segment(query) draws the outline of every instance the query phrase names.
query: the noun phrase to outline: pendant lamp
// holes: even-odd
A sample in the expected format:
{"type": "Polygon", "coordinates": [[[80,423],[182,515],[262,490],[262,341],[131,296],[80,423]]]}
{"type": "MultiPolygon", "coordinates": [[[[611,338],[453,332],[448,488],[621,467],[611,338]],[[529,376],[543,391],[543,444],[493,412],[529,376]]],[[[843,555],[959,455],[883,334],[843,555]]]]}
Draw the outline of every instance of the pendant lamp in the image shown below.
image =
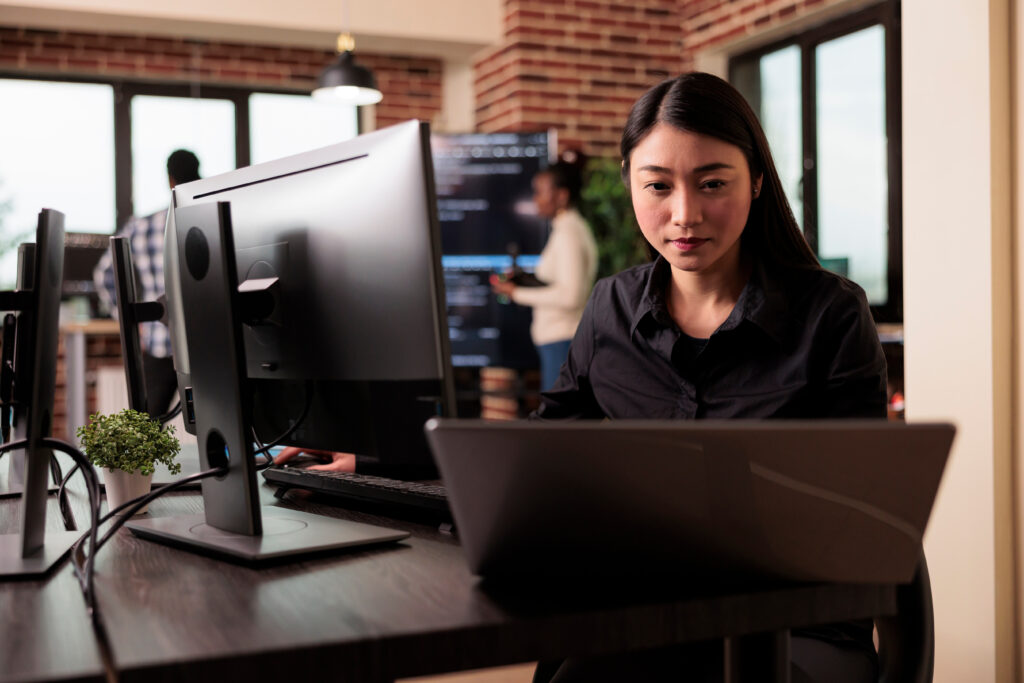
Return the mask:
{"type": "Polygon", "coordinates": [[[377,88],[375,79],[371,70],[357,63],[353,51],[355,42],[349,33],[342,33],[338,36],[337,45],[338,58],[325,68],[318,79],[318,87],[311,93],[315,99],[354,105],[368,105],[380,102],[384,96],[377,88]]]}

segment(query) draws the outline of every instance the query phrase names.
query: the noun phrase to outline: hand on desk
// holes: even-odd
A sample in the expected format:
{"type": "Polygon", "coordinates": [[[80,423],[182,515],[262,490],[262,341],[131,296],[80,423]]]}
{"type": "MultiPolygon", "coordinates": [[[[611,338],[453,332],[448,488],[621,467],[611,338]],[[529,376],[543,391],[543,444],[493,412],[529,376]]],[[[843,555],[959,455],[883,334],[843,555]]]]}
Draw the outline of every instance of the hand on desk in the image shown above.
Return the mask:
{"type": "Polygon", "coordinates": [[[274,459],[274,465],[283,465],[302,453],[320,459],[324,464],[311,465],[307,469],[314,470],[348,472],[354,472],[356,462],[355,455],[351,453],[334,452],[294,447],[285,447],[274,459]]]}

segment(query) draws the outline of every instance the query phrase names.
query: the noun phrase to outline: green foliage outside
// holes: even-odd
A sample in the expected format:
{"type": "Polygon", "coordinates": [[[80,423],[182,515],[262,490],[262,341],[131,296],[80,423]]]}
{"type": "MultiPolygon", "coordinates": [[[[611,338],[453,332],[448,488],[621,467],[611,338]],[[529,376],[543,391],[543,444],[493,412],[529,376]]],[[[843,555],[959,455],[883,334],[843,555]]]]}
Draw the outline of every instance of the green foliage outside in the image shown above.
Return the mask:
{"type": "Polygon", "coordinates": [[[584,182],[579,210],[592,228],[598,247],[598,278],[609,276],[627,268],[649,261],[647,245],[637,225],[629,194],[622,180],[620,161],[610,158],[593,158],[588,161],[584,170],[584,182]]]}
{"type": "Polygon", "coordinates": [[[181,465],[173,461],[180,450],[180,442],[173,435],[175,430],[171,424],[164,427],[146,414],[130,409],[111,415],[92,414],[88,425],[78,428],[77,435],[90,462],[97,466],[131,473],[137,470],[144,475],[154,473],[157,462],[166,465],[171,474],[180,474],[181,465]]]}

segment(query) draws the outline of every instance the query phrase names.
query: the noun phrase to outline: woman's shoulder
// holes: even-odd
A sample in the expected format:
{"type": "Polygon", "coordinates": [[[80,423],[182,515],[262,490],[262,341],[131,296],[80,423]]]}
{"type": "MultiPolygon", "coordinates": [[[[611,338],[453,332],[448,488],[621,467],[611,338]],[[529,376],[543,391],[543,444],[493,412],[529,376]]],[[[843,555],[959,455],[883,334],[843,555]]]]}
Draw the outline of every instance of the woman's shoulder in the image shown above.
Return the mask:
{"type": "Polygon", "coordinates": [[[828,301],[843,305],[867,305],[866,293],[862,287],[848,278],[823,268],[786,269],[784,276],[768,276],[777,280],[780,287],[787,291],[792,300],[807,298],[811,301],[823,302],[828,301]]]}
{"type": "Polygon", "coordinates": [[[594,285],[592,298],[599,301],[615,301],[622,305],[626,305],[633,309],[638,304],[645,294],[654,271],[654,263],[652,262],[631,267],[612,275],[599,279],[594,285]]]}

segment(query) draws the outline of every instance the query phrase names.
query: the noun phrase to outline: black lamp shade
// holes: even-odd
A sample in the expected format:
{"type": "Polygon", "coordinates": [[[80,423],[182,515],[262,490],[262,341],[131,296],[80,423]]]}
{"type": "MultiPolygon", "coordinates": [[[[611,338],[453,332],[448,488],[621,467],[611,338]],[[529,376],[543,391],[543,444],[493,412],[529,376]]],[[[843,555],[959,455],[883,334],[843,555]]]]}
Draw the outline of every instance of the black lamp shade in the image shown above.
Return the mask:
{"type": "Polygon", "coordinates": [[[376,83],[373,73],[367,68],[356,63],[354,55],[351,51],[344,51],[338,55],[337,59],[323,70],[318,80],[318,88],[313,92],[314,96],[336,99],[343,99],[354,104],[370,104],[378,102],[382,99],[381,93],[377,90],[376,83]]]}

